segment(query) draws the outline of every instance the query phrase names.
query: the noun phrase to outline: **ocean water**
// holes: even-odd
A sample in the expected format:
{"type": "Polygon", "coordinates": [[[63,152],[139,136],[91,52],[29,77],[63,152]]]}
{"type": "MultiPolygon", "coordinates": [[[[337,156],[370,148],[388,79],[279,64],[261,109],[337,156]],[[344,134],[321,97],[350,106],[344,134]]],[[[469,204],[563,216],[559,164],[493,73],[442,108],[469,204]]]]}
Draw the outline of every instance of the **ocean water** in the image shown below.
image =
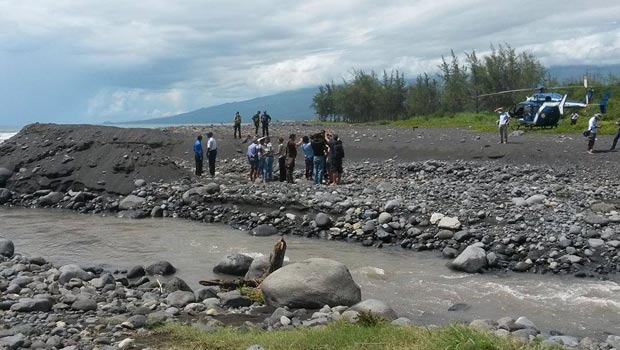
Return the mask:
{"type": "Polygon", "coordinates": [[[15,135],[19,130],[19,128],[17,127],[4,126],[0,125],[0,143],[1,143],[15,135]]]}

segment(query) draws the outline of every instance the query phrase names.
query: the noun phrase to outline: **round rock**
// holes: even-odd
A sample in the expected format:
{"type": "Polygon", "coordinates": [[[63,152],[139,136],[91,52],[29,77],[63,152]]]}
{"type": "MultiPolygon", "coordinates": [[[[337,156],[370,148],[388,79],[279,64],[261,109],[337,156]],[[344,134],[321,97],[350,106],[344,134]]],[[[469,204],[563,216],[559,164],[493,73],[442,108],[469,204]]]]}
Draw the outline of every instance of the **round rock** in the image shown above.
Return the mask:
{"type": "Polygon", "coordinates": [[[287,306],[291,308],[304,308],[317,309],[327,305],[333,306],[346,305],[353,305],[361,301],[361,289],[355,282],[346,266],[336,261],[322,258],[313,258],[301,262],[288,265],[281,268],[270,274],[262,283],[262,290],[266,304],[273,306],[287,306]]]}
{"type": "Polygon", "coordinates": [[[317,226],[318,227],[324,229],[328,228],[331,226],[332,222],[331,218],[326,214],[324,213],[318,213],[315,217],[315,222],[317,226]]]}
{"type": "Polygon", "coordinates": [[[349,310],[356,311],[359,313],[369,313],[375,316],[380,317],[388,321],[392,321],[398,318],[396,313],[393,309],[383,302],[379,300],[373,299],[368,299],[363,301],[352,306],[349,310]]]}
{"type": "Polygon", "coordinates": [[[253,258],[249,256],[242,254],[230,254],[220,260],[213,270],[216,273],[226,274],[238,276],[245,276],[249,269],[251,264],[252,264],[253,258]]]}
{"type": "Polygon", "coordinates": [[[278,234],[278,230],[273,226],[270,224],[262,224],[251,230],[252,235],[262,237],[266,236],[270,236],[278,234]]]}
{"type": "Polygon", "coordinates": [[[12,241],[4,238],[0,238],[0,256],[8,257],[9,258],[13,257],[14,253],[14,245],[12,241]]]}
{"type": "Polygon", "coordinates": [[[175,273],[176,269],[170,262],[166,261],[159,261],[150,265],[146,267],[146,272],[152,275],[170,275],[175,273]]]}

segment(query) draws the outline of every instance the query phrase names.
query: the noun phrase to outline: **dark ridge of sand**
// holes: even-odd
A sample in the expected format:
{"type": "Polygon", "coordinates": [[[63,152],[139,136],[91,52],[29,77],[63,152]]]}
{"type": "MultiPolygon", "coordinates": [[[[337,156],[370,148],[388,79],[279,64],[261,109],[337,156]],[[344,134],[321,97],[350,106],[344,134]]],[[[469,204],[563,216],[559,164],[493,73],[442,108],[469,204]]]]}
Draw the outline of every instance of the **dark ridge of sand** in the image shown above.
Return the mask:
{"type": "Polygon", "coordinates": [[[189,176],[189,171],[176,164],[183,142],[165,131],[139,128],[131,129],[104,126],[84,125],[31,124],[23,128],[17,135],[0,145],[0,166],[15,172],[7,182],[7,187],[18,192],[30,193],[39,189],[68,190],[80,190],[84,188],[97,191],[125,194],[134,189],[133,180],[140,178],[148,181],[171,180],[189,176]]]}

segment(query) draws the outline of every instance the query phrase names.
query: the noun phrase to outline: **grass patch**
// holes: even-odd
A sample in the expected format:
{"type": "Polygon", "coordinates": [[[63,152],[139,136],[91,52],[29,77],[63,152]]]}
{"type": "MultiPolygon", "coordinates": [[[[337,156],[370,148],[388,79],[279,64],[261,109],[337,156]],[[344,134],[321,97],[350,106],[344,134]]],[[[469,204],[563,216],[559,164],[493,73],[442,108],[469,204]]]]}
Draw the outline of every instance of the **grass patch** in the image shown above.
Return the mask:
{"type": "Polygon", "coordinates": [[[502,339],[466,326],[456,325],[433,329],[414,327],[398,327],[383,323],[368,327],[356,324],[350,324],[342,321],[333,323],[323,327],[276,331],[269,332],[260,330],[242,331],[226,328],[213,333],[207,333],[185,325],[169,324],[156,330],[154,335],[147,338],[145,344],[156,349],[212,349],[217,350],[244,349],[254,344],[259,344],[269,350],[302,350],[310,349],[333,350],[497,350],[539,349],[539,345],[535,343],[524,346],[513,339],[502,339]]]}
{"type": "Polygon", "coordinates": [[[239,292],[243,295],[249,297],[252,301],[257,302],[264,304],[264,300],[262,292],[260,289],[256,288],[248,287],[244,286],[239,288],[239,292]]]}
{"type": "MultiPolygon", "coordinates": [[[[407,127],[446,128],[467,128],[475,131],[484,132],[497,132],[498,128],[496,122],[498,118],[496,114],[492,113],[457,113],[459,114],[444,115],[419,116],[397,121],[382,121],[367,123],[362,123],[324,122],[314,121],[313,125],[329,127],[354,125],[373,126],[390,125],[394,126],[407,127]]],[[[531,130],[528,128],[520,128],[526,132],[545,134],[579,134],[588,127],[588,121],[591,115],[581,115],[576,125],[570,125],[569,113],[567,112],[565,118],[560,120],[556,128],[548,129],[534,128],[531,130]]],[[[608,113],[599,122],[599,134],[604,135],[612,135],[616,133],[615,117],[608,113]]],[[[510,130],[516,130],[519,121],[512,120],[510,126],[510,130]]]]}
{"type": "MultiPolygon", "coordinates": [[[[468,128],[476,131],[485,132],[497,132],[498,128],[496,124],[497,114],[490,114],[460,113],[458,114],[443,116],[426,116],[414,117],[404,120],[393,122],[395,126],[410,127],[451,128],[468,128]]],[[[527,132],[547,134],[571,134],[580,133],[588,127],[588,121],[591,116],[580,116],[576,125],[570,125],[570,120],[567,115],[564,119],[559,120],[558,127],[551,129],[546,129],[534,128],[531,132],[529,128],[520,128],[527,132]]],[[[599,121],[599,134],[615,134],[616,130],[615,121],[617,120],[608,114],[599,121]]],[[[511,130],[515,130],[518,123],[516,120],[512,120],[510,126],[511,130]]]]}

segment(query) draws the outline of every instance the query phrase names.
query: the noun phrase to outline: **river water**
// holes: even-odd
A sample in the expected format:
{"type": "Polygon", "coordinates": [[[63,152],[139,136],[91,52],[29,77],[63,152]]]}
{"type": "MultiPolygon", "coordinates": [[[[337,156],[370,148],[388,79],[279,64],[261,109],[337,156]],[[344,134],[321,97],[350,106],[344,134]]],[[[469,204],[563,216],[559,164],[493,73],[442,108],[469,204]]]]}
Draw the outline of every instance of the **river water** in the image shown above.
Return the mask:
{"type": "MultiPolygon", "coordinates": [[[[472,275],[454,272],[445,267],[446,260],[441,259],[431,252],[418,253],[395,248],[384,249],[366,248],[356,244],[298,237],[287,237],[287,257],[293,262],[312,257],[322,257],[334,259],[347,265],[357,283],[361,285],[363,298],[377,298],[390,304],[400,315],[409,317],[419,324],[436,325],[479,318],[497,319],[504,316],[527,316],[543,331],[556,330],[570,335],[604,337],[607,333],[620,334],[620,285],[614,282],[549,275],[519,274],[480,274],[472,275]],[[449,307],[458,303],[467,304],[467,310],[448,311],[449,307]]],[[[15,241],[16,252],[31,256],[42,256],[55,263],[103,264],[112,268],[126,268],[138,264],[147,264],[159,260],[168,260],[179,269],[177,275],[185,280],[193,287],[198,287],[198,280],[213,278],[212,268],[220,258],[230,253],[269,254],[278,237],[255,237],[223,225],[212,225],[177,219],[155,219],[133,220],[82,214],[58,210],[12,209],[0,208],[0,235],[15,241]]]]}

